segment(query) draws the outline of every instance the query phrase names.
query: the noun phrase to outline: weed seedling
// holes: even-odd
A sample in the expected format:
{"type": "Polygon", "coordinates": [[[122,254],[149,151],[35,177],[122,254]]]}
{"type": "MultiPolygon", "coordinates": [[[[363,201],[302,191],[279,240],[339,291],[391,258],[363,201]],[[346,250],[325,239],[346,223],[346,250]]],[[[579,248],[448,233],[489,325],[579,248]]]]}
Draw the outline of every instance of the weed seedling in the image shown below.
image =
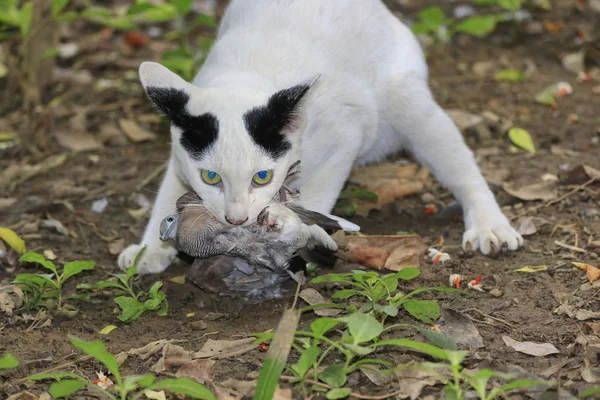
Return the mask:
{"type": "Polygon", "coordinates": [[[12,283],[21,285],[26,297],[25,303],[27,309],[41,308],[46,300],[56,301],[56,306],[59,310],[63,305],[63,286],[66,280],[86,270],[92,270],[95,266],[95,262],[91,261],[77,261],[66,263],[63,267],[62,273],[59,273],[56,266],[42,255],[32,252],[26,252],[18,261],[36,263],[52,272],[48,274],[19,274],[12,283]]]}
{"type": "Polygon", "coordinates": [[[92,285],[86,284],[81,284],[77,286],[78,289],[85,290],[115,289],[120,295],[113,299],[123,311],[117,318],[123,322],[129,322],[136,319],[147,311],[157,311],[158,316],[166,316],[168,311],[168,304],[166,300],[166,295],[160,291],[164,283],[160,281],[155,282],[148,292],[142,291],[136,291],[134,287],[134,281],[137,275],[137,266],[142,255],[146,248],[144,247],[138,253],[134,261],[134,265],[126,269],[125,273],[113,274],[116,280],[110,280],[102,281],[92,285]]]}
{"type": "Polygon", "coordinates": [[[53,379],[57,381],[50,385],[48,391],[52,398],[67,397],[85,388],[94,393],[100,398],[112,400],[124,400],[128,398],[135,400],[142,398],[147,391],[168,391],[172,393],[181,394],[196,399],[215,400],[215,396],[203,385],[194,380],[187,378],[170,378],[158,380],[153,374],[138,375],[122,377],[118,364],[114,355],[106,350],[104,343],[100,341],[85,342],[75,337],[69,336],[72,345],[103,364],[114,380],[113,384],[104,388],[92,383],[84,377],[78,374],[66,372],[54,372],[37,374],[27,378],[34,381],[53,379]]]}

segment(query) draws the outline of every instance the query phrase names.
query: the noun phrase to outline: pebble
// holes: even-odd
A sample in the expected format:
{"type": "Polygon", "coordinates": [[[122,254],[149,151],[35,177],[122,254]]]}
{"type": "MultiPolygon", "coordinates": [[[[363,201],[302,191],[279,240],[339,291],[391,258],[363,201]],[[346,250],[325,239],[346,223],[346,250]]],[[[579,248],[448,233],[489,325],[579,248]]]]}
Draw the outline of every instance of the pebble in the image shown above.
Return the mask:
{"type": "Polygon", "coordinates": [[[193,330],[204,330],[208,327],[207,323],[202,320],[198,320],[198,321],[191,322],[190,326],[191,326],[193,330]]]}
{"type": "Polygon", "coordinates": [[[431,203],[435,201],[436,199],[434,195],[431,193],[427,192],[420,196],[423,203],[431,203]]]}
{"type": "Polygon", "coordinates": [[[497,298],[502,296],[503,294],[503,293],[500,289],[496,288],[493,289],[489,291],[491,292],[489,292],[492,296],[497,297],[497,298]]]}

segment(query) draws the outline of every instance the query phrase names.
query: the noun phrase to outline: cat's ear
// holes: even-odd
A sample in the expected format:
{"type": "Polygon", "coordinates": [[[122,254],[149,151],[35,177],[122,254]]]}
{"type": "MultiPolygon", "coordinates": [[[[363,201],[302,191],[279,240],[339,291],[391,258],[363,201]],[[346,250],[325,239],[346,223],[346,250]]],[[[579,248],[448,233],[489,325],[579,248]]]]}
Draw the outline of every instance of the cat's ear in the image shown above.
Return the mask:
{"type": "Polygon", "coordinates": [[[280,135],[296,129],[298,120],[301,116],[307,93],[315,84],[321,75],[317,75],[309,79],[289,88],[277,92],[271,96],[268,103],[268,107],[271,113],[278,118],[281,125],[280,135]]]}
{"type": "Polygon", "coordinates": [[[172,118],[185,111],[185,107],[190,98],[190,94],[194,87],[169,69],[155,62],[143,62],[139,68],[139,75],[141,83],[149,98],[161,112],[172,118]]]}

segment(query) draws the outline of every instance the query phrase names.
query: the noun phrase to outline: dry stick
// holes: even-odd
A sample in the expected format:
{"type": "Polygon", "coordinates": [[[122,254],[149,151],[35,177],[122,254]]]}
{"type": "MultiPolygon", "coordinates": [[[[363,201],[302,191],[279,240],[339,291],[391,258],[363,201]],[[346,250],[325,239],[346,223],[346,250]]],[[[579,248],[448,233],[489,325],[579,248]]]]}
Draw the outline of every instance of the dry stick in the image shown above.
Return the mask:
{"type": "Polygon", "coordinates": [[[511,220],[514,220],[523,216],[524,216],[530,212],[552,205],[561,201],[572,195],[577,192],[585,188],[598,179],[592,178],[585,183],[578,186],[569,192],[562,196],[557,199],[535,206],[526,210],[522,213],[512,217],[511,220]]]}
{"type": "Polygon", "coordinates": [[[136,186],[135,191],[139,191],[164,171],[166,170],[168,163],[169,162],[167,162],[163,164],[154,169],[141,183],[136,186]]]}
{"type": "Polygon", "coordinates": [[[301,288],[304,277],[304,271],[301,271],[298,281],[293,303],[291,308],[294,309],[295,309],[299,295],[300,289],[301,288]]]}
{"type": "MultiPolygon", "coordinates": [[[[404,392],[401,390],[397,390],[397,391],[383,395],[369,396],[371,395],[364,395],[357,393],[353,392],[349,394],[349,397],[352,397],[360,399],[369,400],[382,400],[399,395],[404,392]]],[[[335,388],[331,386],[311,379],[305,379],[304,382],[305,382],[325,388],[330,390],[335,388]]],[[[296,377],[289,376],[281,376],[281,379],[288,381],[291,381],[297,379],[296,377]]]]}
{"type": "MultiPolygon", "coordinates": [[[[85,356],[77,359],[66,363],[61,364],[41,372],[45,374],[57,371],[58,370],[64,369],[73,365],[86,361],[93,359],[92,355],[87,355],[85,356]]],[[[13,383],[20,384],[24,383],[29,380],[29,376],[18,380],[13,383]]]]}

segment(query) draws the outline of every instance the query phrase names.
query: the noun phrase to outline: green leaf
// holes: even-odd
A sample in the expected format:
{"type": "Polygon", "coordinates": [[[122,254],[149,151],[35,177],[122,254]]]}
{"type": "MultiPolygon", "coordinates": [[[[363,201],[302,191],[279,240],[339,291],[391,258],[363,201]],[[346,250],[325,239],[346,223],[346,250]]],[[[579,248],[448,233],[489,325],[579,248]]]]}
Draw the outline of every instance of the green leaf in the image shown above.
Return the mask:
{"type": "Polygon", "coordinates": [[[218,25],[217,24],[216,20],[212,17],[208,15],[204,14],[199,14],[198,18],[197,18],[196,22],[202,25],[209,27],[215,27],[218,25]]]}
{"type": "Polygon", "coordinates": [[[419,276],[421,273],[419,269],[415,267],[407,267],[402,269],[396,273],[397,277],[402,280],[411,280],[419,276]]]}
{"type": "Polygon", "coordinates": [[[0,358],[0,370],[4,369],[8,369],[17,368],[20,364],[19,362],[12,354],[8,353],[1,357],[0,358]]]}
{"type": "Polygon", "coordinates": [[[367,190],[363,189],[350,189],[342,192],[340,195],[341,198],[350,198],[369,201],[373,202],[377,202],[379,198],[377,194],[367,190]]]}
{"type": "Polygon", "coordinates": [[[340,321],[335,319],[329,318],[319,318],[311,323],[311,329],[314,335],[319,336],[324,336],[324,334],[338,325],[340,321]]]}
{"type": "Polygon", "coordinates": [[[38,381],[50,379],[60,380],[66,378],[78,379],[82,381],[85,381],[83,377],[73,373],[63,372],[54,372],[52,373],[43,373],[37,374],[27,377],[28,380],[38,381]]]}
{"type": "Polygon", "coordinates": [[[119,385],[122,383],[121,376],[118,364],[113,354],[107,351],[103,342],[97,341],[85,342],[69,334],[69,339],[73,345],[75,347],[87,354],[90,355],[100,362],[105,365],[109,372],[112,373],[119,385]]]}
{"type": "Polygon", "coordinates": [[[509,130],[508,135],[513,144],[527,151],[532,153],[536,153],[536,149],[532,139],[528,131],[522,128],[514,127],[509,130]]]}
{"type": "Polygon", "coordinates": [[[119,283],[111,281],[102,281],[92,285],[88,284],[78,284],[76,287],[77,289],[84,290],[100,289],[115,288],[123,290],[123,288],[119,283]]]}
{"type": "Polygon", "coordinates": [[[405,310],[415,318],[424,322],[431,324],[440,317],[440,311],[439,306],[437,302],[432,300],[408,300],[402,304],[405,310]]]}
{"type": "Polygon", "coordinates": [[[596,394],[600,394],[600,386],[598,387],[592,388],[587,390],[582,393],[581,393],[580,397],[583,398],[591,396],[596,394]]]}
{"type": "MultiPolygon", "coordinates": [[[[542,380],[517,379],[502,386],[498,388],[494,388],[489,394],[487,398],[491,400],[502,394],[512,390],[542,385],[545,384],[547,385],[548,383],[542,380]]],[[[589,396],[588,391],[582,394],[581,398],[589,396]]]]}
{"type": "Polygon", "coordinates": [[[347,299],[353,296],[362,294],[361,293],[361,292],[357,290],[348,289],[344,289],[338,291],[333,294],[332,299],[347,299]]]}
{"type": "Polygon", "coordinates": [[[340,399],[348,397],[352,392],[350,388],[336,388],[327,392],[326,397],[328,399],[340,399]]]}
{"type": "Polygon", "coordinates": [[[57,276],[57,270],[55,266],[51,261],[47,260],[43,255],[33,252],[28,252],[24,254],[19,258],[19,262],[26,262],[37,263],[50,270],[57,276]]]}
{"type": "Polygon", "coordinates": [[[338,365],[331,365],[321,372],[318,376],[320,380],[331,386],[335,388],[339,388],[343,386],[346,382],[347,376],[342,367],[338,365]]]}
{"type": "Polygon", "coordinates": [[[498,0],[498,5],[507,10],[513,12],[517,11],[521,8],[522,4],[521,0],[498,0]]]}
{"type": "Polygon", "coordinates": [[[420,327],[414,327],[434,345],[447,350],[457,350],[457,345],[455,341],[449,336],[441,332],[435,331],[429,329],[425,329],[420,327]]]}
{"type": "Polygon", "coordinates": [[[96,263],[93,261],[75,261],[64,264],[63,271],[61,279],[64,282],[69,278],[80,273],[85,270],[91,270],[95,267],[96,263]]]}
{"type": "Polygon", "coordinates": [[[66,379],[55,383],[51,384],[48,390],[49,394],[54,398],[66,397],[80,390],[86,386],[84,382],[77,380],[66,379]]]}
{"type": "Polygon", "coordinates": [[[343,346],[347,348],[356,354],[360,356],[368,355],[369,354],[373,352],[373,349],[371,348],[353,344],[348,343],[344,343],[343,346]]]}
{"type": "Polygon", "coordinates": [[[414,34],[418,35],[422,35],[430,33],[437,31],[438,27],[433,26],[429,24],[420,22],[415,22],[411,27],[412,30],[414,34]]]}
{"type": "Polygon", "coordinates": [[[118,316],[118,319],[123,322],[128,322],[136,319],[146,311],[144,304],[140,302],[136,299],[131,297],[125,296],[119,296],[113,300],[118,304],[122,311],[122,314],[118,316]]]}
{"type": "Polygon", "coordinates": [[[0,240],[4,241],[15,251],[20,254],[24,253],[26,250],[26,246],[24,240],[19,237],[13,230],[8,228],[0,227],[0,240]]]}
{"type": "Polygon", "coordinates": [[[158,281],[153,284],[148,293],[151,298],[157,298],[159,295],[159,291],[162,287],[163,286],[163,282],[162,281],[158,281]]]}
{"type": "Polygon", "coordinates": [[[52,6],[51,13],[52,17],[56,17],[67,5],[69,1],[70,0],[51,0],[52,2],[52,6]]]}
{"type": "Polygon", "coordinates": [[[172,378],[158,381],[146,388],[152,390],[166,390],[171,392],[188,396],[195,399],[210,400],[216,400],[216,397],[203,385],[194,380],[187,378],[172,378]]]}
{"type": "Polygon", "coordinates": [[[492,16],[471,16],[459,22],[454,28],[456,31],[464,33],[478,37],[484,37],[488,35],[493,32],[496,26],[497,22],[496,17],[492,16]]]}
{"type": "Polygon", "coordinates": [[[378,347],[389,345],[395,346],[406,347],[411,349],[431,356],[440,359],[448,361],[449,359],[449,352],[429,344],[419,342],[406,339],[390,339],[377,342],[376,345],[378,347]]]}
{"type": "Polygon", "coordinates": [[[393,317],[397,316],[398,312],[398,308],[394,306],[390,305],[385,305],[375,304],[374,306],[374,310],[378,312],[383,313],[389,316],[393,317]]]}
{"type": "Polygon", "coordinates": [[[321,352],[320,348],[316,346],[312,346],[303,350],[299,359],[297,363],[290,367],[297,373],[300,378],[304,378],[305,374],[312,368],[318,357],[321,352]]]}
{"type": "Polygon", "coordinates": [[[123,384],[127,391],[131,391],[135,390],[139,387],[146,387],[150,385],[155,381],[156,377],[151,374],[147,374],[143,375],[126,376],[123,380],[123,384]]]}
{"type": "Polygon", "coordinates": [[[353,343],[356,344],[364,343],[372,340],[378,337],[383,331],[384,327],[379,321],[372,316],[368,314],[359,313],[357,312],[344,319],[347,324],[349,332],[353,339],[353,343]]]}
{"type": "Polygon", "coordinates": [[[15,277],[14,283],[32,283],[39,286],[43,289],[46,285],[50,285],[56,288],[55,282],[52,280],[53,274],[20,274],[15,277]]]}
{"type": "Polygon", "coordinates": [[[172,20],[178,17],[179,15],[177,8],[174,5],[166,3],[160,3],[156,4],[153,4],[152,7],[146,9],[140,12],[135,13],[132,17],[137,21],[152,22],[163,22],[172,20]]]}
{"type": "Polygon", "coordinates": [[[21,9],[19,19],[20,17],[20,29],[22,37],[27,37],[30,31],[31,26],[32,22],[33,5],[32,1],[28,1],[21,9]]]}
{"type": "Polygon", "coordinates": [[[503,69],[505,70],[498,71],[495,75],[495,80],[500,81],[507,82],[511,82],[518,83],[524,81],[525,75],[523,71],[519,69],[503,69]]]}
{"type": "Polygon", "coordinates": [[[430,25],[438,27],[444,24],[446,17],[443,11],[440,7],[436,6],[432,6],[426,8],[419,13],[419,17],[421,21],[430,25]]]}
{"type": "Polygon", "coordinates": [[[174,5],[178,12],[182,15],[183,15],[189,12],[194,1],[195,0],[170,0],[170,3],[174,5]]]}

